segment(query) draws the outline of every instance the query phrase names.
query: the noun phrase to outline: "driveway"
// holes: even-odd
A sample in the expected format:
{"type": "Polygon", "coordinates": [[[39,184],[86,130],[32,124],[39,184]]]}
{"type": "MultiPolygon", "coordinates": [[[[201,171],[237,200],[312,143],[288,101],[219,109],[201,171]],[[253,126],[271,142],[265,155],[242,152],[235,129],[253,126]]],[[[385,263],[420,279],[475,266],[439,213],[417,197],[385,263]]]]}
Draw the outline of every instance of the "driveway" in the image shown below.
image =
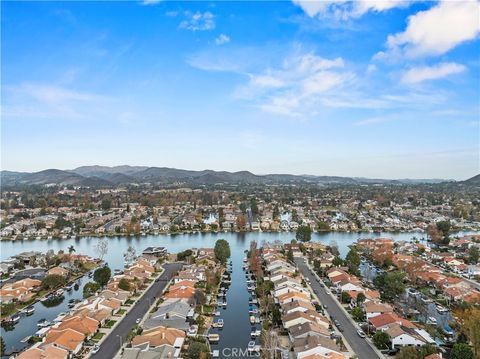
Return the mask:
{"type": "Polygon", "coordinates": [[[92,355],[91,358],[106,359],[110,359],[114,357],[124,342],[128,334],[135,325],[138,318],[142,318],[147,312],[156,299],[160,298],[165,287],[176,272],[182,267],[182,263],[168,263],[164,265],[165,272],[163,272],[158,281],[154,283],[140,299],[136,301],[133,307],[102,343],[98,352],[92,355]]]}
{"type": "Polygon", "coordinates": [[[331,296],[326,293],[325,288],[321,286],[317,278],[310,270],[305,263],[304,258],[294,258],[295,262],[298,268],[303,275],[310,280],[310,285],[323,305],[327,305],[327,312],[337,320],[344,329],[343,335],[356,355],[357,355],[359,359],[371,359],[380,358],[377,354],[364,339],[360,338],[357,333],[357,329],[351,322],[339,305],[331,296]]]}

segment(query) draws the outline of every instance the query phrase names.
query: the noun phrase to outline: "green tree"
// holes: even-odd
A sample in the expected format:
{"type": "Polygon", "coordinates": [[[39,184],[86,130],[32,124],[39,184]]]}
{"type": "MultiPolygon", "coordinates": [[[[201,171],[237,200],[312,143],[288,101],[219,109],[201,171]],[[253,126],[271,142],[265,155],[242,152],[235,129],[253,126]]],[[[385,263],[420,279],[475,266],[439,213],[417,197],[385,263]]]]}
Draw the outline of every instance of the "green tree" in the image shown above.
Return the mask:
{"type": "Polygon", "coordinates": [[[380,289],[382,296],[387,300],[392,301],[400,295],[405,292],[405,273],[398,271],[389,272],[383,273],[375,278],[374,282],[376,286],[380,289]]]}
{"type": "Polygon", "coordinates": [[[373,342],[378,349],[387,349],[390,341],[390,337],[386,332],[382,331],[375,331],[377,332],[372,336],[373,342]]]}
{"type": "Polygon", "coordinates": [[[318,231],[322,231],[325,232],[330,231],[330,226],[327,222],[323,221],[319,221],[317,224],[317,227],[318,231]]]}
{"type": "Polygon", "coordinates": [[[194,341],[192,339],[189,343],[188,348],[186,355],[186,359],[209,359],[210,357],[210,352],[206,344],[198,341],[194,341]]]}
{"type": "Polygon", "coordinates": [[[111,271],[109,267],[105,266],[95,270],[93,277],[94,281],[98,283],[101,287],[105,286],[108,282],[111,276],[111,271]]]}
{"type": "Polygon", "coordinates": [[[451,352],[450,358],[453,359],[473,359],[474,355],[472,350],[469,346],[469,345],[462,343],[458,344],[454,344],[454,345],[451,352]]]}
{"type": "Polygon", "coordinates": [[[356,303],[357,301],[357,306],[359,306],[363,303],[364,303],[366,298],[364,293],[359,293],[357,296],[356,303]]]}
{"type": "Polygon", "coordinates": [[[71,254],[76,251],[74,246],[72,245],[68,247],[68,251],[70,255],[71,254]]]}
{"type": "Polygon", "coordinates": [[[83,297],[86,298],[90,297],[91,296],[101,288],[99,284],[95,282],[87,282],[83,288],[83,297]]]}
{"type": "Polygon", "coordinates": [[[102,210],[106,211],[110,209],[111,207],[111,203],[112,205],[111,199],[107,198],[106,198],[102,200],[101,205],[102,210]]]}
{"type": "Polygon", "coordinates": [[[303,242],[307,242],[311,240],[311,237],[312,231],[310,227],[305,225],[301,225],[303,226],[299,226],[296,232],[296,239],[299,241],[303,242]]]}
{"type": "Polygon", "coordinates": [[[349,303],[351,300],[351,298],[348,292],[344,291],[342,291],[341,295],[341,299],[342,303],[349,303]]]}
{"type": "Polygon", "coordinates": [[[354,307],[351,313],[354,320],[358,322],[362,322],[364,319],[364,314],[362,309],[358,307],[354,307]]]}
{"type": "Polygon", "coordinates": [[[357,249],[356,246],[352,246],[347,254],[346,258],[345,260],[351,274],[355,275],[359,275],[359,267],[361,259],[357,249]]]}
{"type": "Polygon", "coordinates": [[[406,346],[408,347],[404,347],[396,354],[395,359],[422,359],[424,358],[419,352],[417,347],[410,347],[406,346]]]}
{"type": "Polygon", "coordinates": [[[469,249],[468,254],[468,260],[470,264],[476,264],[478,261],[480,256],[480,252],[478,248],[474,246],[473,246],[469,249]]]}
{"type": "Polygon", "coordinates": [[[216,241],[214,249],[215,256],[217,260],[221,262],[222,264],[226,264],[227,260],[231,255],[230,247],[228,242],[223,239],[221,239],[216,241]]]}
{"type": "Polygon", "coordinates": [[[43,289],[47,290],[51,290],[56,289],[65,285],[66,283],[66,278],[60,275],[52,274],[51,275],[47,275],[42,281],[41,285],[43,289]]]}
{"type": "Polygon", "coordinates": [[[131,288],[130,281],[129,281],[125,278],[121,278],[118,284],[118,288],[123,290],[126,291],[130,291],[131,288]]]}

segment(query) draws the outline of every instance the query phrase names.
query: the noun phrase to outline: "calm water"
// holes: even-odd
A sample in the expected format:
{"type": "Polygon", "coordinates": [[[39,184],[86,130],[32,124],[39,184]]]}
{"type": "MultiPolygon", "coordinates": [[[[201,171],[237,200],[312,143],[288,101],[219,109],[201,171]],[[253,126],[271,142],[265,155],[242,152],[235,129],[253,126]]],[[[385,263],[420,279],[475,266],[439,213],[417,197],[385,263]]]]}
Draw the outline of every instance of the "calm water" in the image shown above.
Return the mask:
{"type": "MultiPolygon", "coordinates": [[[[220,331],[221,341],[214,349],[222,349],[228,347],[245,348],[250,340],[251,326],[249,322],[248,303],[249,293],[247,292],[245,275],[242,269],[245,248],[249,250],[250,242],[254,240],[260,245],[266,242],[288,242],[295,237],[295,233],[266,233],[251,232],[247,233],[222,233],[163,235],[154,235],[131,237],[114,237],[108,238],[108,251],[104,258],[112,269],[121,269],[124,265],[123,255],[129,246],[134,247],[139,255],[147,246],[165,246],[169,252],[177,252],[194,247],[213,247],[216,240],[223,238],[230,242],[233,266],[232,281],[227,298],[228,305],[226,310],[220,308],[225,324],[224,328],[220,331]]],[[[40,302],[35,304],[35,313],[29,317],[23,316],[12,332],[1,328],[1,335],[7,344],[7,350],[23,348],[25,344],[19,342],[24,338],[35,333],[38,320],[45,318],[51,322],[59,313],[68,311],[68,300],[82,298],[82,287],[89,278],[84,278],[78,291],[65,292],[65,300],[55,307],[47,308],[40,302]]],[[[36,240],[0,241],[0,259],[3,260],[13,255],[26,251],[38,251],[45,252],[52,249],[56,252],[60,250],[66,251],[70,245],[74,246],[77,253],[86,254],[94,257],[98,256],[95,248],[98,238],[86,237],[78,239],[56,240],[36,240]]],[[[420,238],[425,236],[421,233],[314,233],[311,239],[327,245],[336,244],[344,257],[348,250],[348,246],[360,238],[388,237],[397,240],[408,240],[414,237],[420,238]]]]}
{"type": "Polygon", "coordinates": [[[61,301],[55,302],[56,305],[48,307],[42,302],[36,302],[34,305],[35,311],[32,315],[21,314],[21,320],[13,327],[7,328],[1,327],[1,336],[3,337],[6,344],[6,350],[8,354],[12,349],[20,350],[29,344],[20,342],[25,338],[34,334],[40,329],[37,326],[38,321],[42,319],[46,319],[51,322],[57,317],[60,312],[69,312],[68,303],[70,299],[83,299],[83,285],[89,281],[88,277],[79,279],[80,282],[77,290],[73,289],[69,292],[65,290],[64,297],[61,301]]]}

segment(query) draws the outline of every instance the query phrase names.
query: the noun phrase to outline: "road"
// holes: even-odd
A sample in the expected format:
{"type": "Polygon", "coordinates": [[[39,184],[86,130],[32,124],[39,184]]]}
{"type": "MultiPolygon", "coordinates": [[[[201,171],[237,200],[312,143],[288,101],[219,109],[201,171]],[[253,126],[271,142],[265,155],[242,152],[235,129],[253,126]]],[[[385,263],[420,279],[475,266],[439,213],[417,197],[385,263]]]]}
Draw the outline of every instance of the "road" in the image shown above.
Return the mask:
{"type": "Polygon", "coordinates": [[[359,359],[369,359],[380,358],[377,354],[364,339],[360,338],[356,332],[357,330],[343,311],[338,303],[331,296],[326,293],[325,288],[321,286],[315,275],[310,271],[303,258],[295,258],[295,262],[298,268],[303,275],[310,280],[310,285],[321,302],[322,304],[327,306],[327,312],[337,320],[344,329],[343,335],[359,359]]]}
{"type": "Polygon", "coordinates": [[[91,358],[105,359],[115,358],[114,357],[121,347],[121,342],[124,343],[125,339],[130,331],[136,324],[136,320],[143,317],[147,312],[154,301],[154,296],[157,300],[162,294],[162,292],[170,280],[181,267],[182,263],[168,263],[163,266],[165,270],[158,279],[134,305],[133,307],[113,330],[100,346],[99,351],[91,356],[91,358]]]}

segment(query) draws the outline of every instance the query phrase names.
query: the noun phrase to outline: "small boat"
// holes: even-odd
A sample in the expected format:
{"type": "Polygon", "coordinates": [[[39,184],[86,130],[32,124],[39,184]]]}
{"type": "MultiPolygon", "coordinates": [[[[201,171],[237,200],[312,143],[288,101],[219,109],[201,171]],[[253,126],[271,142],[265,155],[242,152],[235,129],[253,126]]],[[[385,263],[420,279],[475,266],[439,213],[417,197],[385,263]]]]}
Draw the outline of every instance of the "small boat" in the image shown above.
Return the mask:
{"type": "Polygon", "coordinates": [[[34,313],[35,309],[34,306],[29,306],[24,309],[25,314],[29,315],[34,313]]]}
{"type": "Polygon", "coordinates": [[[244,264],[245,263],[249,260],[245,257],[244,259],[243,259],[244,264]]]}
{"type": "Polygon", "coordinates": [[[19,322],[20,318],[21,318],[19,314],[15,314],[10,317],[9,322],[15,324],[19,322]]]}
{"type": "Polygon", "coordinates": [[[53,238],[52,236],[48,236],[47,239],[50,240],[53,238]]]}
{"type": "Polygon", "coordinates": [[[440,313],[444,313],[448,312],[448,308],[447,310],[444,306],[443,308],[442,306],[437,304],[436,307],[437,311],[440,313]]]}
{"type": "Polygon", "coordinates": [[[119,269],[115,269],[114,272],[115,275],[118,275],[123,273],[123,270],[119,269]]]}
{"type": "Polygon", "coordinates": [[[42,319],[38,321],[37,326],[37,327],[42,328],[48,327],[51,323],[45,319],[42,319]]]}
{"type": "Polygon", "coordinates": [[[227,306],[227,301],[225,301],[221,303],[222,307],[225,309],[227,306]]]}
{"type": "Polygon", "coordinates": [[[220,335],[218,334],[209,334],[208,333],[207,338],[210,343],[218,343],[220,339],[220,335]]]}
{"type": "Polygon", "coordinates": [[[260,321],[260,317],[255,317],[255,322],[256,324],[260,324],[261,320],[260,321]]]}
{"type": "Polygon", "coordinates": [[[217,348],[216,350],[213,350],[212,353],[212,358],[219,358],[220,356],[220,352],[217,348]]]}
{"type": "Polygon", "coordinates": [[[256,318],[256,317],[252,315],[252,316],[249,317],[250,322],[251,324],[255,324],[256,318]]]}
{"type": "Polygon", "coordinates": [[[249,309],[249,314],[257,314],[259,313],[258,309],[254,308],[250,308],[252,309],[249,309]]]}
{"type": "Polygon", "coordinates": [[[56,291],[55,294],[57,296],[62,296],[64,294],[64,290],[62,289],[60,289],[56,291]]]}
{"type": "Polygon", "coordinates": [[[427,324],[437,325],[437,321],[436,318],[432,317],[428,317],[427,320],[427,324]]]}
{"type": "Polygon", "coordinates": [[[40,299],[40,302],[45,302],[51,299],[49,295],[46,296],[40,299]]]}
{"type": "Polygon", "coordinates": [[[69,284],[71,285],[67,285],[65,288],[65,290],[70,291],[73,289],[73,285],[69,284]]]}
{"type": "Polygon", "coordinates": [[[220,316],[221,314],[221,312],[220,311],[216,311],[214,314],[214,316],[220,316]]]}
{"type": "Polygon", "coordinates": [[[251,337],[254,338],[259,337],[261,334],[261,330],[253,328],[251,332],[251,337]]]}
{"type": "Polygon", "coordinates": [[[223,319],[218,319],[217,321],[212,323],[212,327],[217,328],[223,328],[224,324],[224,323],[223,319]]]}

